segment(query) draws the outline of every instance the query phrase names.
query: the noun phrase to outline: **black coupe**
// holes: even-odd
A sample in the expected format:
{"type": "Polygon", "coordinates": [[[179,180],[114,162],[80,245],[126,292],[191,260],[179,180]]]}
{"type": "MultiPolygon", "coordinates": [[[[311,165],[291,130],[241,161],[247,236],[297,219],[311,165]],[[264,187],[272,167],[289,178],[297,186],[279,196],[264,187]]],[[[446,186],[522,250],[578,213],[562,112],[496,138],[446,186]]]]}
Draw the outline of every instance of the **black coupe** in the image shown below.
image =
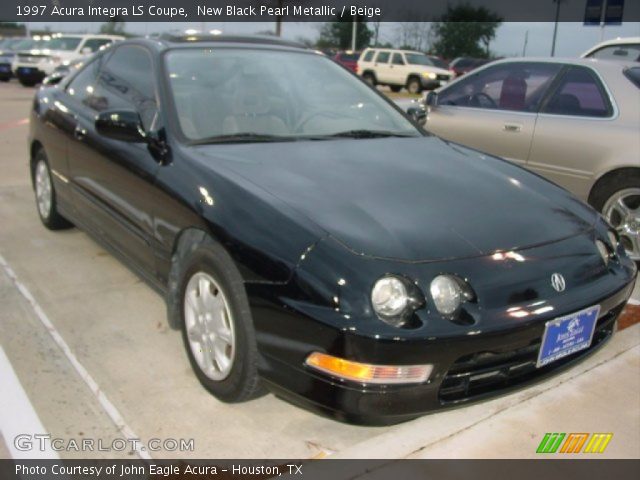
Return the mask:
{"type": "Polygon", "coordinates": [[[278,39],[189,35],[125,41],[104,50],[57,85],[39,89],[33,103],[29,141],[30,165],[40,219],[50,230],[76,225],[89,233],[165,296],[171,327],[182,329],[187,354],[199,381],[221,401],[236,402],[252,399],[267,388],[294,402],[350,422],[395,423],[432,410],[476,400],[533,382],[588,355],[613,335],[617,318],[631,293],[637,273],[613,231],[597,213],[564,190],[508,162],[426,134],[378,92],[322,54],[278,39]]]}

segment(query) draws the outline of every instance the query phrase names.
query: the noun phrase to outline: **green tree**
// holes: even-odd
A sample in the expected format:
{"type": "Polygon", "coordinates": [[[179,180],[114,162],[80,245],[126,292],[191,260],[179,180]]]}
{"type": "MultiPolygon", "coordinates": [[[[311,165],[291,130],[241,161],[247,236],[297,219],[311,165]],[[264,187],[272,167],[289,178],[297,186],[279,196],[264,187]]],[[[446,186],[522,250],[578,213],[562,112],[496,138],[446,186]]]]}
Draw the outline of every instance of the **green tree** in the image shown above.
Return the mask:
{"type": "MultiPolygon", "coordinates": [[[[317,43],[318,48],[329,48],[350,49],[352,41],[352,25],[353,19],[350,15],[342,18],[338,17],[335,21],[325,23],[320,30],[320,36],[317,43]]],[[[373,35],[366,22],[361,16],[357,18],[356,50],[360,50],[368,46],[373,35]]]]}
{"type": "Polygon", "coordinates": [[[100,33],[104,34],[117,35],[125,35],[125,22],[121,21],[121,17],[117,16],[111,19],[107,22],[103,23],[100,27],[100,33]]]}
{"type": "Polygon", "coordinates": [[[448,6],[446,13],[442,15],[438,21],[433,24],[434,41],[433,48],[437,54],[444,58],[450,59],[461,56],[481,57],[490,57],[489,45],[502,21],[500,16],[484,7],[474,7],[468,4],[463,4],[454,7],[448,6]]]}

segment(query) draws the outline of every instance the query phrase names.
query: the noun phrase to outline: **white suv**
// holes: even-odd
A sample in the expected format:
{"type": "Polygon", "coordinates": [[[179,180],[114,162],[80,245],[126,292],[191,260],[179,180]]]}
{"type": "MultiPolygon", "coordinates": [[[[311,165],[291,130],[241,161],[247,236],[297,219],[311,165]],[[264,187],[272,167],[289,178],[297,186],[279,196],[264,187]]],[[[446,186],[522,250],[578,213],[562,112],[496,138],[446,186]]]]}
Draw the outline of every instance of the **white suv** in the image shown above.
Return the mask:
{"type": "Polygon", "coordinates": [[[374,48],[367,48],[361,55],[358,61],[358,72],[365,80],[374,85],[388,85],[394,93],[404,87],[411,93],[419,93],[424,89],[431,90],[439,87],[450,81],[454,75],[448,70],[436,67],[427,55],[416,51],[374,48]]]}
{"type": "Polygon", "coordinates": [[[23,86],[32,86],[42,81],[44,77],[52,73],[56,67],[67,64],[74,60],[91,54],[107,46],[115,41],[124,40],[123,36],[92,34],[55,34],[50,37],[43,39],[37,43],[37,47],[27,51],[18,52],[15,56],[12,65],[13,72],[23,86]]]}

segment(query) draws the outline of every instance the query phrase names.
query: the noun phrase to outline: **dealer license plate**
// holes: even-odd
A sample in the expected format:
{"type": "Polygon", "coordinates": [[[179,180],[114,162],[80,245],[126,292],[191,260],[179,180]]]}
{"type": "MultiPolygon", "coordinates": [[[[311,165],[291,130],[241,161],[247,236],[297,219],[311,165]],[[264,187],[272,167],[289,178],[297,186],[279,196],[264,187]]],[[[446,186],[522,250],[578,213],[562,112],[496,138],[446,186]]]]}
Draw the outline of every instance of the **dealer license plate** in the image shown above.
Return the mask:
{"type": "Polygon", "coordinates": [[[25,74],[31,74],[35,72],[35,70],[34,68],[26,67],[19,67],[18,69],[18,73],[25,74]]]}
{"type": "Polygon", "coordinates": [[[591,345],[593,335],[601,306],[596,305],[575,313],[551,320],[546,323],[541,345],[538,356],[537,367],[542,367],[550,363],[587,348],[591,345]]]}

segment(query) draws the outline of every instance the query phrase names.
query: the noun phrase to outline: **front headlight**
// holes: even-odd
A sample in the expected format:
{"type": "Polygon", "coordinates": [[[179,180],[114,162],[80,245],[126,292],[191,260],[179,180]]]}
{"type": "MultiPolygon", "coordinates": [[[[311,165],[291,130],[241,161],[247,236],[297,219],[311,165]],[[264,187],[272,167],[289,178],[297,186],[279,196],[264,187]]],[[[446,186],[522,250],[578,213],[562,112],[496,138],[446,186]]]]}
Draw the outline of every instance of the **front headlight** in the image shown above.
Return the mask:
{"type": "Polygon", "coordinates": [[[372,290],[371,297],[373,308],[378,315],[386,319],[400,316],[405,310],[409,303],[409,297],[407,289],[404,282],[397,277],[392,276],[388,276],[380,279],[376,282],[372,290]]]}
{"type": "Polygon", "coordinates": [[[435,305],[438,311],[443,315],[448,316],[453,315],[459,309],[463,302],[473,299],[473,294],[468,286],[463,280],[451,275],[439,275],[432,280],[430,287],[430,292],[435,305]]]}
{"type": "Polygon", "coordinates": [[[424,72],[422,75],[426,78],[430,79],[434,79],[438,76],[435,73],[431,72],[424,72]]]}

